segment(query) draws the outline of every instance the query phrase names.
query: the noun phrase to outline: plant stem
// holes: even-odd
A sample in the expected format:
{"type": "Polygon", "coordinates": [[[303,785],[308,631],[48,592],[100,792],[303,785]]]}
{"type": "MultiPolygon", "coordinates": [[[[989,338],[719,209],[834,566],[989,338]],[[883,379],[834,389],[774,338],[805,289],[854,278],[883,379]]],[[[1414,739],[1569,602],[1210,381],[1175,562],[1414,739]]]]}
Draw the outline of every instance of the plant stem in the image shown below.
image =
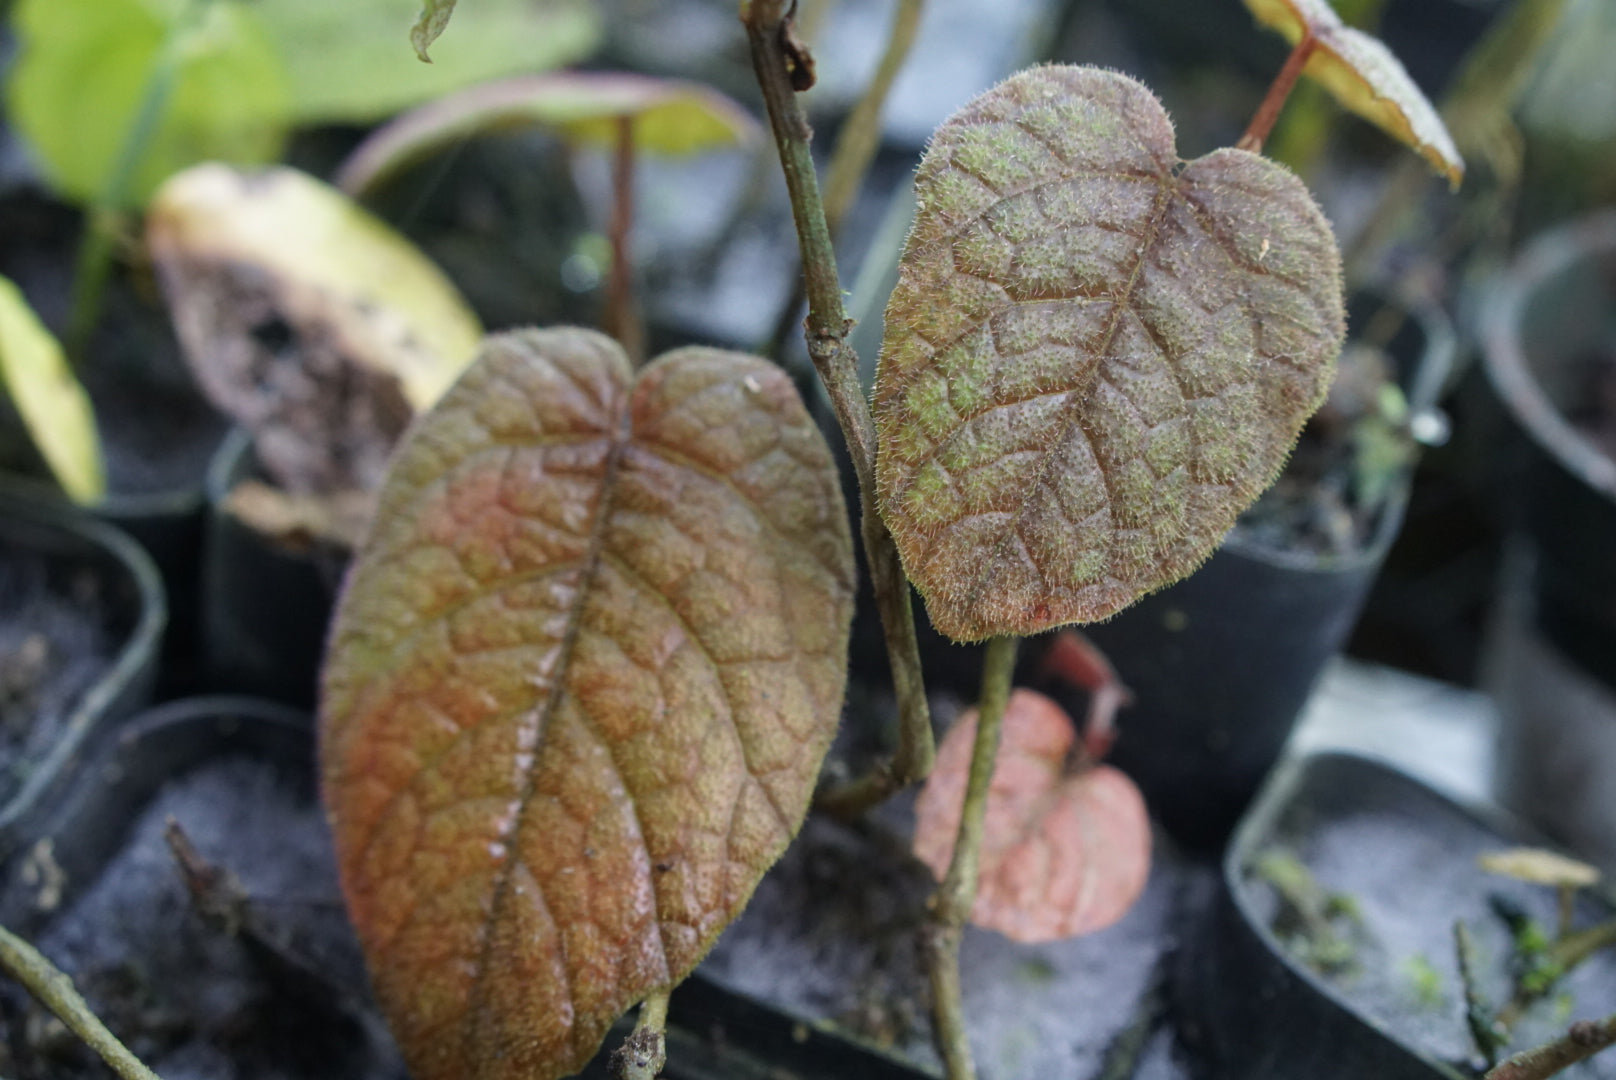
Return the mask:
{"type": "Polygon", "coordinates": [[[1616,945],[1616,919],[1611,919],[1580,931],[1557,939],[1547,949],[1547,960],[1557,968],[1558,972],[1553,981],[1534,989],[1518,984],[1511,999],[1499,1012],[1497,1021],[1506,1031],[1513,1028],[1529,1007],[1547,995],[1556,984],[1582,963],[1599,951],[1616,945]]]}
{"type": "Polygon", "coordinates": [[[1466,1022],[1473,1041],[1490,1068],[1496,1062],[1503,1037],[1480,990],[1475,974],[1477,965],[1475,946],[1464,921],[1456,920],[1453,927],[1458,969],[1464,997],[1466,1022]]]}
{"type": "Polygon", "coordinates": [[[899,711],[899,744],[891,761],[821,799],[819,806],[841,816],[853,816],[928,774],[936,757],[908,586],[890,533],[876,509],[874,478],[875,430],[858,375],[857,357],[846,342],[852,323],[846,316],[835,258],[810,149],[811,132],[791,81],[802,46],[790,38],[789,14],[784,0],[743,0],[741,10],[756,74],[769,116],[787,185],[796,226],[809,306],[806,328],[808,351],[825,387],[843,433],[860,486],[861,527],[877,604],[880,612],[899,711]]]}
{"type": "Polygon", "coordinates": [[[934,1034],[949,1080],[973,1080],[976,1075],[963,1012],[958,953],[964,926],[974,905],[978,885],[980,848],[988,795],[1000,739],[1002,720],[1009,695],[1019,638],[997,637],[987,642],[973,751],[957,836],[948,871],[930,901],[930,918],[921,938],[932,990],[934,1034]]]}
{"type": "Polygon", "coordinates": [[[635,162],[634,133],[635,118],[631,115],[616,117],[616,136],[612,165],[614,197],[609,229],[612,257],[603,322],[608,333],[617,339],[636,366],[644,362],[646,348],[644,327],[635,301],[630,241],[634,210],[634,184],[635,162]]]}
{"type": "Polygon", "coordinates": [[[1560,1037],[1541,1046],[1513,1055],[1486,1073],[1485,1080],[1544,1080],[1608,1047],[1616,1044],[1616,1014],[1597,1021],[1580,1021],[1574,1024],[1560,1037]]]}
{"type": "Polygon", "coordinates": [[[123,1080],[159,1080],[156,1074],[139,1061],[99,1020],[73,986],[71,979],[30,945],[0,926],[0,967],[54,1014],[99,1055],[123,1080]]]}
{"type": "Polygon", "coordinates": [[[1308,60],[1317,46],[1318,40],[1309,29],[1304,31],[1271,85],[1243,136],[1236,145],[1238,149],[1259,153],[1308,60]]]}
{"type": "Polygon", "coordinates": [[[174,19],[159,49],[134,117],[102,190],[86,212],[84,230],[76,260],[69,317],[64,336],[64,348],[71,364],[81,363],[97,323],[119,231],[130,201],[135,175],[160,124],[176,84],[188,40],[212,0],[190,0],[174,19]]]}
{"type": "Polygon", "coordinates": [[[612,1053],[609,1064],[609,1072],[614,1080],[656,1080],[666,1063],[666,1045],[665,1032],[670,990],[663,990],[649,995],[642,1004],[636,1026],[620,1047],[612,1053]]]}

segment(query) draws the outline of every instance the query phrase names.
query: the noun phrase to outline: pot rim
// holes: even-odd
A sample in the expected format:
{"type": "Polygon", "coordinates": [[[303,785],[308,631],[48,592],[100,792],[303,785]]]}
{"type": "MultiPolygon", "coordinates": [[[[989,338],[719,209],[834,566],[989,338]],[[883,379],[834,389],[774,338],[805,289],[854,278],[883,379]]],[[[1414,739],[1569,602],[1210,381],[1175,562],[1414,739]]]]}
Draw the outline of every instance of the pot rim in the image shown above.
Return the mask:
{"type": "Polygon", "coordinates": [[[1560,225],[1537,236],[1499,278],[1482,323],[1483,361],[1494,389],[1512,415],[1571,472],[1608,499],[1616,500],[1616,462],[1567,421],[1550,401],[1530,371],[1519,331],[1525,304],[1545,280],[1599,251],[1616,255],[1616,210],[1606,210],[1560,225]]]}

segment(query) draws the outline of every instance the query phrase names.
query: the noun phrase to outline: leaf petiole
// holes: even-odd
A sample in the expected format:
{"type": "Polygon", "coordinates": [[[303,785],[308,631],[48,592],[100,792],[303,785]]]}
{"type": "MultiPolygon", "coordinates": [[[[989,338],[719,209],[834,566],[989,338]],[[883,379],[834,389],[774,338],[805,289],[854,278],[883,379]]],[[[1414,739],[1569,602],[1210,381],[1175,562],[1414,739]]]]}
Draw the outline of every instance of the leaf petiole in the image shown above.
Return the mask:
{"type": "Polygon", "coordinates": [[[1298,79],[1319,43],[1311,29],[1306,29],[1303,33],[1269,88],[1236,148],[1256,153],[1260,153],[1298,79]]]}

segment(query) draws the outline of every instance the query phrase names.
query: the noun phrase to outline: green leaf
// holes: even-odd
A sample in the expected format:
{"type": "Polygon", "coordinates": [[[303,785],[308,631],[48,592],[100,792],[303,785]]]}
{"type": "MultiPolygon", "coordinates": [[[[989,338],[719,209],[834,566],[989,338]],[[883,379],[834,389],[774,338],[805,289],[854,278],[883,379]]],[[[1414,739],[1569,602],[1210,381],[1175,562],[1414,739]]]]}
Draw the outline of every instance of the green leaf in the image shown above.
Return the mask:
{"type": "Polygon", "coordinates": [[[447,26],[456,6],[456,0],[427,0],[416,23],[411,30],[410,39],[421,62],[432,63],[428,52],[429,48],[443,32],[447,26]]]}
{"type": "Polygon", "coordinates": [[[39,320],[14,282],[0,276],[0,380],[46,462],[66,493],[78,503],[94,503],[106,493],[101,452],[91,403],[64,358],[61,346],[39,320]]]}
{"type": "Polygon", "coordinates": [[[908,574],[924,595],[935,626],[957,640],[1037,632],[1068,623],[1098,620],[1193,571],[1281,468],[1306,418],[1322,402],[1344,334],[1339,255],[1330,227],[1300,181],[1272,161],[1240,150],[1220,150],[1186,164],[1178,161],[1170,121],[1150,91],[1130,78],[1098,69],[1052,66],[1026,71],[975,99],[939,129],[916,176],[918,209],[888,309],[875,390],[879,500],[908,574]]]}
{"type": "Polygon", "coordinates": [[[613,146],[621,118],[633,119],[633,142],[640,151],[672,155],[694,154],[753,140],[761,131],[755,120],[733,100],[711,88],[689,82],[618,73],[570,72],[517,77],[472,87],[412,111],[375,132],[356,149],[337,176],[338,185],[352,194],[365,192],[411,164],[475,135],[535,125],[556,130],[571,142],[613,146]]]}
{"type": "Polygon", "coordinates": [[[374,489],[393,443],[413,414],[430,406],[472,360],[480,340],[482,327],[451,282],[408,240],[333,188],[290,168],[248,172],[204,164],[172,178],[154,197],[147,219],[147,235],[187,358],[211,401],[254,432],[260,456],[277,480],[292,492],[374,489]]]}
{"type": "Polygon", "coordinates": [[[833,457],[784,371],[758,358],[701,348],[676,349],[635,373],[619,345],[594,331],[566,329],[502,334],[400,446],[334,620],[321,691],[321,776],[349,910],[366,952],[373,986],[417,1080],[546,1080],[580,1070],[624,1009],[688,975],[798,830],[842,706],[854,576],[849,530],[833,457]]]}
{"type": "Polygon", "coordinates": [[[6,85],[7,107],[18,129],[37,154],[52,183],[68,198],[89,202],[105,192],[165,48],[176,50],[177,75],[150,141],[143,149],[127,190],[131,204],[139,205],[170,174],[205,159],[253,165],[278,157],[287,131],[289,98],[285,72],[258,15],[274,4],[250,5],[237,0],[212,0],[188,15],[189,0],[19,0],[13,16],[21,53],[6,85]],[[184,22],[188,25],[171,40],[171,31],[184,22]]]}
{"type": "MultiPolygon", "coordinates": [[[[477,0],[455,15],[454,30],[433,47],[432,63],[423,65],[412,50],[409,36],[411,13],[421,9],[419,0],[263,0],[259,9],[291,76],[294,114],[302,123],[371,123],[418,104],[477,83],[514,74],[537,72],[575,62],[591,54],[601,37],[602,21],[591,0],[477,0]]],[[[427,6],[424,15],[436,10],[446,19],[448,9],[439,0],[427,6]]]]}

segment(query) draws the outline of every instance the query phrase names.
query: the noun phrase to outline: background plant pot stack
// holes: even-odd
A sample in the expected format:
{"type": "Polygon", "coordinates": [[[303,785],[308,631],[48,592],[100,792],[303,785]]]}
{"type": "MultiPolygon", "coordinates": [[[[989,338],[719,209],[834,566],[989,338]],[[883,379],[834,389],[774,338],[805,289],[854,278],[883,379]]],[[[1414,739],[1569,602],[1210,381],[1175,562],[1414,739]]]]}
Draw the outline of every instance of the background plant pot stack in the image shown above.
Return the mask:
{"type": "Polygon", "coordinates": [[[1608,782],[1616,763],[1616,458],[1611,434],[1616,424],[1616,213],[1606,212],[1562,226],[1535,241],[1505,276],[1485,327],[1486,367],[1495,389],[1520,429],[1513,565],[1486,675],[1504,714],[1500,788],[1504,801],[1562,839],[1616,866],[1616,789],[1608,782]]]}

